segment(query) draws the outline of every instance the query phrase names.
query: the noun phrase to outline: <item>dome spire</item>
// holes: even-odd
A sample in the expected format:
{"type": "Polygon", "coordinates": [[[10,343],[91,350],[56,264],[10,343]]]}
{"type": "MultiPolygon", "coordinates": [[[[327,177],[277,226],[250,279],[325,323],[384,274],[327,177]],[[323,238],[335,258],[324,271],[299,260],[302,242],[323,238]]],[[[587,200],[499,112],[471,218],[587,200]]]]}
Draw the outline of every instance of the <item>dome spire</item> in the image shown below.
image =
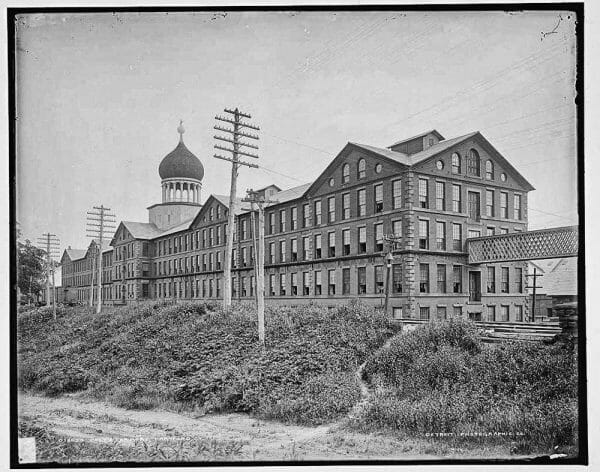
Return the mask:
{"type": "Polygon", "coordinates": [[[185,133],[185,129],[183,126],[183,120],[180,119],[180,123],[177,129],[177,130],[180,135],[180,142],[183,142],[183,134],[185,133]]]}

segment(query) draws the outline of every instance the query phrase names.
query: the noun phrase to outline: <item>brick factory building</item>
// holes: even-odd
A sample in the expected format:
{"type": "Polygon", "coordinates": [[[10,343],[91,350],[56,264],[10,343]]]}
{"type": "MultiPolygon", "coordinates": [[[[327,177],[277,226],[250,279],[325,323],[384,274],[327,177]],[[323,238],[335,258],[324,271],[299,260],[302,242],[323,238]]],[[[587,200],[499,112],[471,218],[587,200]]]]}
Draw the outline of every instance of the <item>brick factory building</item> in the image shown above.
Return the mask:
{"type": "MultiPolygon", "coordinates": [[[[369,304],[382,305],[386,269],[383,236],[393,234],[400,237],[394,247],[389,308],[395,318],[440,318],[459,316],[492,321],[524,321],[528,318],[527,295],[524,288],[525,262],[504,263],[470,266],[465,248],[467,238],[527,230],[527,193],[534,188],[478,131],[448,140],[434,129],[384,148],[349,142],[314,182],[285,190],[271,184],[259,192],[277,202],[265,208],[265,295],[267,304],[292,305],[311,303],[334,305],[357,297],[369,304]]],[[[164,158],[159,167],[162,189],[162,202],[149,207],[149,222],[121,222],[110,244],[112,248],[104,252],[103,298],[107,304],[121,304],[147,299],[201,299],[214,300],[222,298],[223,265],[229,196],[210,195],[202,205],[200,195],[205,168],[183,143],[181,126],[178,146],[164,158]]],[[[232,300],[251,302],[254,295],[254,249],[250,215],[238,200],[234,210],[236,217],[232,274],[232,300]]],[[[92,262],[97,251],[93,241],[87,251],[66,250],[63,256],[62,288],[80,300],[88,300],[92,262]]]]}

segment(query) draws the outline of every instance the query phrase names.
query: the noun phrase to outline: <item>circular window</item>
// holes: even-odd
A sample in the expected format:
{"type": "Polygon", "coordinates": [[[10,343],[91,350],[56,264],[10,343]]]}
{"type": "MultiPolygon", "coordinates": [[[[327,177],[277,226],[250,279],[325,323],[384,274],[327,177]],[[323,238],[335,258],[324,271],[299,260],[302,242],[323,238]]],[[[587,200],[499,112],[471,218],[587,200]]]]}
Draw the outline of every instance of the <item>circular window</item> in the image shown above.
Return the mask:
{"type": "Polygon", "coordinates": [[[505,173],[501,173],[500,177],[501,179],[501,181],[505,182],[507,178],[506,174],[505,173]]]}
{"type": "Polygon", "coordinates": [[[377,173],[381,173],[382,169],[382,164],[378,163],[377,163],[375,167],[375,172],[377,173]]]}
{"type": "Polygon", "coordinates": [[[444,167],[444,162],[442,160],[438,160],[436,163],[436,167],[440,170],[442,170],[444,167]]]}
{"type": "Polygon", "coordinates": [[[329,182],[329,186],[332,187],[333,187],[335,182],[334,179],[335,178],[330,178],[329,182]]]}

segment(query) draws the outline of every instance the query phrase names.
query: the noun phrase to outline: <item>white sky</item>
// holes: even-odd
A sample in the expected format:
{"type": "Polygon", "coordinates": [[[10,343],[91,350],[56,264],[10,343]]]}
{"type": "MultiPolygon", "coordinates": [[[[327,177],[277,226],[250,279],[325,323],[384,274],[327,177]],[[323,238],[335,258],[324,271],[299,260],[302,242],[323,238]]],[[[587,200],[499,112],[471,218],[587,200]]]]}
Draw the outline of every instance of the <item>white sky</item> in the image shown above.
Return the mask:
{"type": "Polygon", "coordinates": [[[24,237],[34,240],[48,229],[59,236],[63,246],[86,247],[85,212],[101,202],[114,210],[118,220],[147,221],[147,207],[161,200],[158,164],[177,144],[179,118],[184,119],[186,145],[204,163],[203,201],[212,193],[228,194],[230,165],[213,157],[215,114],[236,106],[254,116],[252,121],[260,126],[259,163],[271,171],[242,168],[237,193],[272,183],[287,188],[314,180],[349,140],[382,147],[434,127],[447,138],[478,130],[537,188],[530,195],[530,229],[576,224],[576,125],[574,99],[575,55],[574,17],[554,12],[499,13],[489,12],[336,12],[262,13],[215,15],[208,13],[85,14],[28,16],[18,30],[17,90],[18,94],[17,169],[17,215],[24,237]]]}

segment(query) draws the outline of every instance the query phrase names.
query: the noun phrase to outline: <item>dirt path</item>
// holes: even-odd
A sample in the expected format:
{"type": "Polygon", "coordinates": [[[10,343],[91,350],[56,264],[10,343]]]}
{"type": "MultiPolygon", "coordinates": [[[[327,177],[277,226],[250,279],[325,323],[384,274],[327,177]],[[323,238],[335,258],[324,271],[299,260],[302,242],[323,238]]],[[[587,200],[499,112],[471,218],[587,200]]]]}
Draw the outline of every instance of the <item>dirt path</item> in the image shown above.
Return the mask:
{"type": "Polygon", "coordinates": [[[243,414],[206,415],[202,417],[157,410],[142,411],[127,410],[75,395],[52,398],[21,393],[19,397],[19,415],[27,416],[46,428],[60,435],[71,438],[94,440],[118,439],[125,442],[141,438],[148,440],[168,437],[195,438],[244,441],[239,460],[288,460],[374,458],[393,457],[407,459],[425,456],[392,438],[341,431],[337,425],[314,427],[304,427],[268,421],[260,421],[243,414]]]}

